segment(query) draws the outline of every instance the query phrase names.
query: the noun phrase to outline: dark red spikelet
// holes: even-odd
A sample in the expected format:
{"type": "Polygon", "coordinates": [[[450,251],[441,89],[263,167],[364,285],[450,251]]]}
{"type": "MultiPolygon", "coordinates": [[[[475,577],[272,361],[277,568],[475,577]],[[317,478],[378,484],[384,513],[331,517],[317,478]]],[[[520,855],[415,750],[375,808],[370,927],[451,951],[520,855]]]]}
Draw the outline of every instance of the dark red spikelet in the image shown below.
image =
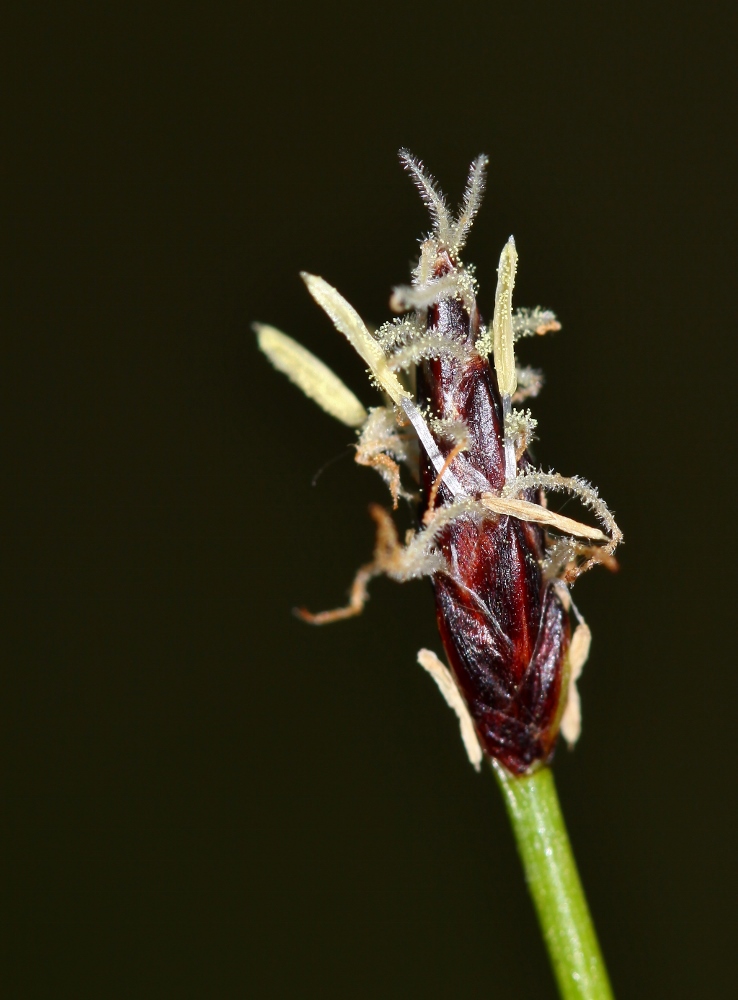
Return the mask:
{"type": "MultiPolygon", "coordinates": [[[[544,580],[540,563],[544,555],[544,531],[536,524],[505,516],[489,521],[462,516],[450,523],[437,538],[451,572],[433,575],[438,625],[450,666],[468,707],[484,750],[514,773],[521,773],[552,758],[568,681],[566,656],[570,639],[569,617],[552,585],[544,580]]],[[[457,298],[434,304],[428,311],[428,329],[469,348],[467,362],[447,356],[422,362],[418,372],[418,401],[440,417],[465,421],[470,437],[468,448],[453,461],[454,473],[470,496],[487,491],[498,493],[505,482],[502,406],[494,370],[473,348],[480,329],[476,307],[470,313],[457,298]]],[[[422,469],[423,494],[428,498],[437,473],[427,458],[422,469]]],[[[438,492],[441,505],[453,500],[444,483],[438,492]]],[[[523,498],[539,504],[540,494],[534,489],[523,498]]],[[[524,469],[529,463],[524,454],[517,465],[524,469]]]]}
{"type": "Polygon", "coordinates": [[[453,678],[432,650],[419,650],[418,658],[459,716],[464,743],[472,763],[478,768],[482,751],[515,774],[527,773],[551,759],[560,727],[570,747],[578,739],[581,717],[576,681],[589,652],[590,631],[574,607],[579,623],[572,636],[568,587],[583,572],[598,563],[612,567],[622,532],[594,487],[581,478],[533,469],[525,449],[536,423],[529,412],[513,409],[513,404],[538,394],[541,373],[516,368],[514,340],[561,329],[550,309],[511,309],[518,253],[512,236],[501,250],[492,326],[483,328],[476,305],[474,272],[459,257],[482,199],[486,156],[472,162],[461,206],[455,217],[423,164],[402,149],[401,159],[431,212],[433,230],[423,239],[411,285],[395,286],[389,303],[394,312],[407,314],[383,324],[374,334],[336,288],[317,275],[301,275],[314,299],[356,350],[385,397],[385,405],[367,409],[320,360],[273,327],[256,325],[260,346],[274,365],[333,416],[357,430],[356,462],[377,470],[390,489],[394,505],[415,495],[403,486],[400,466],[406,465],[416,483],[420,455],[421,529],[408,532],[402,545],[390,513],[372,505],[378,533],[372,560],[359,567],[346,606],[319,612],[297,611],[303,620],[320,626],[362,613],[370,580],[383,574],[400,583],[431,576],[435,592],[438,625],[453,678]],[[544,508],[544,489],[576,495],[599,521],[605,531],[544,508]],[[478,736],[477,745],[462,699],[478,736]]]}

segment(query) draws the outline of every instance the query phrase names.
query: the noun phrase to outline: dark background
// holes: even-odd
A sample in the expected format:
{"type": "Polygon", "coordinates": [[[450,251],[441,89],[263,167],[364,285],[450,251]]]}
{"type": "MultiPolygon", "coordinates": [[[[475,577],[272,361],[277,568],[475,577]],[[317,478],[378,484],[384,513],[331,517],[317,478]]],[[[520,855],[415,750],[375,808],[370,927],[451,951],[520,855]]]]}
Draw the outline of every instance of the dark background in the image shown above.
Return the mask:
{"type": "Polygon", "coordinates": [[[4,18],[2,334],[6,448],[2,552],[2,844],[9,996],[553,997],[553,987],[496,785],[466,763],[454,719],[414,659],[422,644],[438,650],[429,585],[377,582],[363,618],[317,631],[291,617],[292,606],[335,607],[373,544],[366,503],[386,498],[378,477],[350,462],[352,434],[306,400],[256,352],[250,321],[271,321],[315,350],[371,405],[362,364],[308,297],[297,271],[321,273],[372,323],[387,318],[390,287],[406,280],[428,217],[395,155],[402,144],[423,158],[455,204],[473,155],[491,154],[489,190],[465,256],[479,267],[481,309],[491,312],[498,254],[511,231],[521,253],[516,303],[556,308],[565,328],[559,335],[523,344],[523,361],[544,367],[548,385],[534,405],[542,464],[590,478],[617,512],[626,537],[620,574],[591,573],[575,592],[595,636],[583,682],[584,733],[575,753],[556,756],[558,790],[619,997],[724,997],[734,989],[736,865],[733,445],[736,287],[735,18],[727,5],[461,4],[149,5],[117,13],[79,5],[4,18]]]}

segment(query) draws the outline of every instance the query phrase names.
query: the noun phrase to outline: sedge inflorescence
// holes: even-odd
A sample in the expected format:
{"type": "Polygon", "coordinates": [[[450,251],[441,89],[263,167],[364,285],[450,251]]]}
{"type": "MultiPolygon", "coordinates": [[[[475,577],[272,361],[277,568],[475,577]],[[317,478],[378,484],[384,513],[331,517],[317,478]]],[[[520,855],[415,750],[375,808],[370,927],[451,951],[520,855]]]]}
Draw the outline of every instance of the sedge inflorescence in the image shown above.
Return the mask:
{"type": "Polygon", "coordinates": [[[333,622],[362,612],[371,578],[384,574],[399,582],[429,576],[434,584],[438,625],[451,670],[429,649],[417,656],[460,719],[462,737],[472,763],[478,768],[484,752],[518,774],[549,760],[560,730],[571,746],[579,735],[581,720],[576,682],[589,650],[590,632],[571,599],[568,588],[583,571],[598,563],[614,566],[613,553],[623,536],[606,505],[587,481],[534,468],[527,450],[537,423],[522,403],[536,396],[543,382],[539,371],[516,365],[515,341],[561,329],[555,314],[541,308],[512,310],[518,251],[511,236],[501,253],[492,322],[485,326],[477,305],[477,279],[459,257],[483,197],[487,159],[482,155],[472,163],[460,209],[454,214],[421,163],[402,150],[400,156],[430,212],[433,229],[423,240],[411,283],[394,288],[389,304],[397,315],[372,333],[352,306],[320,276],[301,274],[310,293],[358,353],[386,402],[369,409],[313,354],[274,327],[255,323],[260,348],[274,364],[329,414],[357,431],[356,462],[377,470],[389,488],[394,509],[404,498],[416,507],[418,524],[401,543],[390,512],[375,504],[369,509],[378,529],[374,557],[357,572],[346,607],[300,617],[315,624],[333,622]],[[546,491],[574,494],[600,523],[600,528],[558,514],[546,507],[546,491]]]}

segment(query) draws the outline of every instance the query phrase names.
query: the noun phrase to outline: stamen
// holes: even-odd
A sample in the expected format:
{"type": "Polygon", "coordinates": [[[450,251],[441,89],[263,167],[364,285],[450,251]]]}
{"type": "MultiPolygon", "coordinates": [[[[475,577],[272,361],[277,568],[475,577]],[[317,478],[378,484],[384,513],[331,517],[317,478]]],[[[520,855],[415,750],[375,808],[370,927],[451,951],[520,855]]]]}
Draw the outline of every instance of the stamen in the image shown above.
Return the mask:
{"type": "Polygon", "coordinates": [[[435,513],[435,506],[438,492],[443,478],[454,459],[468,446],[468,442],[464,440],[457,443],[446,458],[443,467],[436,477],[429,494],[427,508],[423,520],[424,525],[428,525],[433,518],[435,513]]]}
{"type": "Polygon", "coordinates": [[[478,739],[470,713],[449,670],[433,652],[427,649],[421,649],[417,655],[418,663],[429,673],[436,683],[446,703],[455,713],[459,721],[462,740],[470,762],[477,772],[480,768],[483,758],[483,751],[478,739]]]}
{"type": "Polygon", "coordinates": [[[367,411],[351,390],[318,358],[297,342],[272,326],[254,323],[253,328],[257,335],[259,347],[276,369],[282,372],[325,411],[349,427],[359,427],[367,420],[367,411]]]}
{"type": "Polygon", "coordinates": [[[451,492],[454,497],[465,497],[466,493],[458,480],[451,470],[445,467],[445,461],[421,413],[412,401],[408,398],[403,398],[401,404],[404,411],[414,428],[417,434],[437,472],[451,492]]]}
{"type": "Polygon", "coordinates": [[[609,544],[612,540],[598,528],[581,523],[552,511],[540,505],[523,500],[507,497],[499,497],[492,493],[483,493],[479,499],[483,507],[496,513],[516,517],[522,520],[538,523],[549,526],[553,529],[602,544],[609,544]]]}
{"type": "Polygon", "coordinates": [[[505,466],[505,479],[507,483],[511,482],[515,479],[516,473],[516,460],[514,440],[509,429],[512,412],[512,397],[509,393],[502,396],[503,414],[503,431],[505,466]]]}
{"type": "MultiPolygon", "coordinates": [[[[493,338],[494,363],[503,406],[503,421],[506,427],[511,411],[511,398],[517,386],[512,319],[512,294],[514,286],[517,262],[517,253],[514,239],[511,235],[500,256],[492,330],[493,338]]],[[[504,432],[505,465],[505,478],[508,483],[515,478],[516,468],[514,441],[509,433],[504,432]]]]}
{"type": "Polygon", "coordinates": [[[389,368],[384,351],[371,334],[356,311],[337,290],[320,277],[304,272],[300,273],[311,295],[331,319],[338,330],[346,337],[357,352],[369,367],[378,384],[386,391],[396,405],[402,405],[402,401],[409,395],[389,368]]]}

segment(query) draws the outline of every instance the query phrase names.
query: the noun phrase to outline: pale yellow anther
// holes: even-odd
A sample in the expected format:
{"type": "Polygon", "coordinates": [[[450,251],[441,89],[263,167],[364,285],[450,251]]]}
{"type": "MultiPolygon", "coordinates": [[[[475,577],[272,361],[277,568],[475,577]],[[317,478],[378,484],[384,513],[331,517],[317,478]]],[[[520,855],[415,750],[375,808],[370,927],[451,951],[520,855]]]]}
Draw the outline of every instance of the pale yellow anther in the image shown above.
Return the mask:
{"type": "Polygon", "coordinates": [[[516,274],[517,256],[515,241],[511,235],[500,256],[493,322],[492,336],[495,367],[500,394],[510,396],[515,392],[517,386],[512,319],[512,296],[516,274]]]}
{"type": "Polygon", "coordinates": [[[427,649],[421,649],[417,655],[418,663],[429,673],[436,683],[447,704],[455,713],[459,721],[462,740],[470,762],[475,769],[479,772],[483,758],[483,751],[478,739],[470,713],[449,670],[442,662],[435,653],[427,649]]]}
{"type": "Polygon", "coordinates": [[[571,749],[577,741],[581,732],[581,702],[576,683],[588,658],[591,642],[591,631],[583,620],[577,627],[572,637],[568,653],[570,674],[566,705],[562,716],[560,730],[571,749]]]}
{"type": "Polygon", "coordinates": [[[410,398],[410,393],[405,390],[389,366],[385,353],[365,325],[358,314],[337,290],[320,277],[302,271],[301,275],[311,295],[331,319],[336,327],[348,340],[370,369],[377,382],[397,406],[402,406],[402,400],[410,398]]]}
{"type": "Polygon", "coordinates": [[[502,497],[486,492],[480,495],[479,504],[484,508],[498,514],[515,517],[521,520],[545,525],[564,533],[589,540],[596,543],[608,543],[612,540],[598,528],[574,520],[559,514],[539,504],[512,497],[502,497]]]}
{"type": "Polygon", "coordinates": [[[275,367],[285,375],[330,415],[350,427],[359,427],[366,421],[368,413],[356,396],[323,362],[296,341],[272,326],[254,323],[253,328],[257,335],[259,347],[275,367]]]}

